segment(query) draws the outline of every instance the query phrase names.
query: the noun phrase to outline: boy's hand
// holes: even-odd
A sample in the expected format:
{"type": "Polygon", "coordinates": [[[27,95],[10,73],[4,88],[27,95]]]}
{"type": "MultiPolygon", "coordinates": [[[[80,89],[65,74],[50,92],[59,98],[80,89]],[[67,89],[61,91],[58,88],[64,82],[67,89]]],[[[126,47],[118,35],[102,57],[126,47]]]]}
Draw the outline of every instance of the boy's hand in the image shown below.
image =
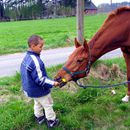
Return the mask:
{"type": "Polygon", "coordinates": [[[58,82],[54,82],[54,86],[59,86],[61,84],[58,82]]]}

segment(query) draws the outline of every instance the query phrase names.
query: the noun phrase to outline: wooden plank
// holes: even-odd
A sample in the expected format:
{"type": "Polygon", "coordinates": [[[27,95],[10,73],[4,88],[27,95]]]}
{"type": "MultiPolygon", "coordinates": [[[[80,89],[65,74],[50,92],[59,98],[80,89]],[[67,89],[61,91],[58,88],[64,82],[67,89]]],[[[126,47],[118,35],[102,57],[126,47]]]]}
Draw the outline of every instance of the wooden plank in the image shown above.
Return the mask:
{"type": "Polygon", "coordinates": [[[77,0],[77,11],[76,15],[77,19],[77,38],[79,42],[83,44],[84,40],[84,0],[77,0]]]}

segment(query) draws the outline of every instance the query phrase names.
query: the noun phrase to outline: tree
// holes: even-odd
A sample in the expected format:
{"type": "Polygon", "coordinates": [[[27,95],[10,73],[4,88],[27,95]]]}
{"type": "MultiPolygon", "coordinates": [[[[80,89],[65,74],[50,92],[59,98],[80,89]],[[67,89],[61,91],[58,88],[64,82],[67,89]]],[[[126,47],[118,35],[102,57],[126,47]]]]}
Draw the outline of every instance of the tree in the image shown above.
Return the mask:
{"type": "Polygon", "coordinates": [[[3,0],[0,0],[0,19],[3,19],[4,17],[4,9],[3,0]]]}
{"type": "Polygon", "coordinates": [[[76,6],[76,0],[61,0],[60,2],[63,6],[68,7],[69,6],[73,8],[77,7],[76,6]]]}

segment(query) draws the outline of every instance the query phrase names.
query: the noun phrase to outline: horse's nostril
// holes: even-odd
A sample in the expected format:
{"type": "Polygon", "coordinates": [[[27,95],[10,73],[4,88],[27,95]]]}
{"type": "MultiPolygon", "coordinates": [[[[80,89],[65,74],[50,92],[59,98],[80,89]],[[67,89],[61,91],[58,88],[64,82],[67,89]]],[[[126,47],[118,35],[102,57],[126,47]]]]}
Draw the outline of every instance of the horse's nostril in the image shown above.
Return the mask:
{"type": "Polygon", "coordinates": [[[61,77],[58,77],[54,79],[55,81],[60,82],[61,82],[62,77],[61,79],[61,77]]]}

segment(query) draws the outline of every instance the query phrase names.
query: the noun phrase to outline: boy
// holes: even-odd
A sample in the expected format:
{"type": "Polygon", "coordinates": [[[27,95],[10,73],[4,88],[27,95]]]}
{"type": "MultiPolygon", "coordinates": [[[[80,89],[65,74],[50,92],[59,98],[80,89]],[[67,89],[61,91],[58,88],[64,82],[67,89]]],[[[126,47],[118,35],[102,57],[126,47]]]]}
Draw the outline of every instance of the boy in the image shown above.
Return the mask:
{"type": "Polygon", "coordinates": [[[34,99],[34,114],[38,123],[41,124],[46,120],[48,128],[49,127],[53,127],[58,125],[59,124],[59,120],[56,117],[56,115],[53,109],[53,101],[51,97],[50,90],[53,86],[58,86],[59,84],[59,83],[52,80],[47,77],[47,75],[45,67],[43,62],[40,58],[40,52],[41,52],[44,45],[44,42],[42,38],[36,35],[32,35],[28,40],[28,42],[29,50],[28,50],[26,55],[21,64],[21,68],[20,69],[21,73],[22,87],[25,94],[25,95],[34,99]],[[44,108],[44,113],[43,111],[44,108]],[[45,116],[44,114],[45,111],[45,116]]]}

